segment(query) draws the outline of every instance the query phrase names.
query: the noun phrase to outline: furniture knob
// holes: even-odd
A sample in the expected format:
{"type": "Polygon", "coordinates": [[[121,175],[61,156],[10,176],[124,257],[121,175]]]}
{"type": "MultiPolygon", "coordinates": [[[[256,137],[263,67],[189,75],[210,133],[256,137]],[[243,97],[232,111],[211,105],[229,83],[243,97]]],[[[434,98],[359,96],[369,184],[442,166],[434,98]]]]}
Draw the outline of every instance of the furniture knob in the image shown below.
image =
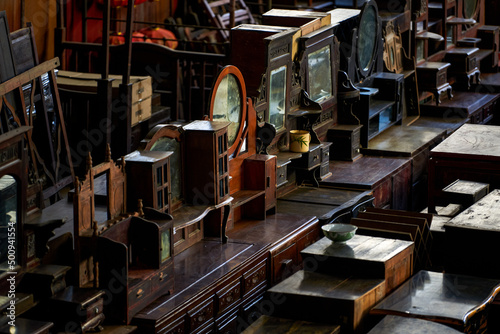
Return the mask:
{"type": "Polygon", "coordinates": [[[159,281],[163,281],[164,277],[164,273],[162,271],[159,276],[159,281]]]}
{"type": "Polygon", "coordinates": [[[136,297],[138,297],[138,298],[142,297],[142,296],[144,292],[144,290],[140,289],[137,291],[136,297]]]}
{"type": "Polygon", "coordinates": [[[281,261],[282,268],[283,266],[284,268],[289,266],[290,264],[291,266],[292,260],[293,259],[288,259],[281,261]]]}
{"type": "Polygon", "coordinates": [[[313,157],[313,160],[317,160],[319,157],[320,156],[316,155],[313,157]]]}

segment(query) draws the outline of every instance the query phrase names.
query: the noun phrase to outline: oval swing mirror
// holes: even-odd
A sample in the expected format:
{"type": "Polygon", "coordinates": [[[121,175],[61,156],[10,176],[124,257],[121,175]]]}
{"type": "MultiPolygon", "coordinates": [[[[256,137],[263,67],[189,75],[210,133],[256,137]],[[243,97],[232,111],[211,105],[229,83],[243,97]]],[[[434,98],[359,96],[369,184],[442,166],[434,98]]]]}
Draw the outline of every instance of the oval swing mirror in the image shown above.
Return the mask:
{"type": "Polygon", "coordinates": [[[243,141],[242,134],[246,119],[246,89],[242,74],[236,66],[228,65],[221,70],[214,85],[211,93],[210,104],[209,117],[211,121],[227,121],[231,122],[228,128],[228,154],[232,155],[243,141]]]}

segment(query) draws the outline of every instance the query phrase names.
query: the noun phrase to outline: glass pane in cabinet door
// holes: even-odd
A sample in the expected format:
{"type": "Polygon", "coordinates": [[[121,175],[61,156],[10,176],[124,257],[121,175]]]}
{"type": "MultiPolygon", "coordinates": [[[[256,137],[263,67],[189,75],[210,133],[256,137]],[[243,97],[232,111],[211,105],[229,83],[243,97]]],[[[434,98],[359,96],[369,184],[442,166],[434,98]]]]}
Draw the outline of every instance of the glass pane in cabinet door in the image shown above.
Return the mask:
{"type": "Polygon", "coordinates": [[[156,168],[156,184],[157,186],[161,186],[163,183],[163,173],[162,168],[161,166],[156,168]]]}
{"type": "Polygon", "coordinates": [[[161,190],[159,191],[157,191],[157,209],[159,209],[163,208],[163,191],[161,190]]]}
{"type": "MultiPolygon", "coordinates": [[[[156,142],[151,149],[153,151],[171,151],[173,152],[170,158],[170,170],[171,192],[171,199],[174,203],[180,200],[182,196],[181,190],[182,180],[182,168],[180,144],[176,139],[172,138],[163,137],[156,141],[156,142]]],[[[169,180],[165,177],[165,181],[169,180]]]]}
{"type": "Polygon", "coordinates": [[[314,101],[319,102],[332,96],[332,86],[331,65],[330,46],[328,45],[308,55],[309,81],[309,92],[310,98],[314,101]]]}
{"type": "Polygon", "coordinates": [[[274,125],[277,132],[285,127],[285,119],[286,97],[286,72],[287,70],[286,66],[282,66],[272,71],[271,70],[270,81],[269,118],[270,124],[274,125]]]}
{"type": "Polygon", "coordinates": [[[161,262],[163,262],[171,257],[170,251],[171,245],[170,230],[166,230],[161,233],[161,262]]]}
{"type": "Polygon", "coordinates": [[[17,253],[18,227],[17,229],[18,203],[17,182],[13,176],[6,175],[0,178],[0,271],[12,271],[17,264],[18,257],[17,253]]]}
{"type": "Polygon", "coordinates": [[[214,99],[213,116],[213,121],[227,121],[231,122],[228,128],[228,143],[230,147],[236,141],[236,136],[240,127],[242,112],[240,88],[237,79],[235,75],[229,74],[223,78],[219,85],[214,99]]]}
{"type": "Polygon", "coordinates": [[[478,0],[464,0],[463,2],[464,10],[464,14],[465,18],[474,18],[474,13],[475,15],[478,0]]]}

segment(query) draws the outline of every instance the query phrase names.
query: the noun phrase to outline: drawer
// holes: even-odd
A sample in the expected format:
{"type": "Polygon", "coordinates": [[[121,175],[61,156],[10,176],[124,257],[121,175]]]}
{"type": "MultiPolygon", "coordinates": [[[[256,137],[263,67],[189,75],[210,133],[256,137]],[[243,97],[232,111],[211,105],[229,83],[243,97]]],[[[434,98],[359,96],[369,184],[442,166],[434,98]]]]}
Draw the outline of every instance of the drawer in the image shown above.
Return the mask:
{"type": "Polygon", "coordinates": [[[267,277],[267,261],[263,261],[254,269],[243,274],[244,290],[243,294],[246,295],[259,285],[261,283],[266,281],[267,277]]]}
{"type": "Polygon", "coordinates": [[[436,87],[439,87],[447,83],[447,69],[442,69],[444,70],[440,70],[437,74],[437,78],[436,87]]]}
{"type": "Polygon", "coordinates": [[[216,292],[216,300],[218,308],[217,309],[217,314],[221,314],[231,306],[237,302],[241,299],[241,285],[239,279],[230,284],[230,286],[222,290],[216,292]]]}
{"type": "Polygon", "coordinates": [[[320,179],[321,179],[329,173],[329,162],[325,163],[320,166],[320,173],[319,175],[320,179]]]}
{"type": "Polygon", "coordinates": [[[173,321],[169,324],[168,328],[163,329],[165,334],[180,334],[187,333],[186,328],[186,323],[183,315],[182,317],[177,319],[173,321]]]}
{"type": "Polygon", "coordinates": [[[212,297],[209,300],[197,307],[187,312],[188,322],[190,326],[190,331],[196,330],[200,327],[213,320],[214,314],[214,302],[212,297]]]}
{"type": "Polygon", "coordinates": [[[279,282],[287,277],[292,274],[297,263],[297,247],[295,243],[293,243],[272,257],[272,280],[273,284],[279,282]]]}
{"type": "Polygon", "coordinates": [[[314,148],[307,153],[308,154],[308,158],[307,167],[308,168],[319,165],[321,162],[321,155],[322,153],[321,146],[316,146],[318,147],[314,148]]]}
{"type": "Polygon", "coordinates": [[[282,166],[277,168],[277,174],[276,179],[277,187],[279,187],[286,183],[287,183],[287,165],[282,165],[282,166]]]}
{"type": "MultiPolygon", "coordinates": [[[[173,281],[174,275],[172,262],[170,262],[170,264],[166,267],[163,269],[157,272],[151,279],[151,287],[152,291],[165,287],[165,285],[173,285],[173,281]]],[[[169,288],[169,289],[174,287],[173,286],[169,288]]]]}
{"type": "Polygon", "coordinates": [[[79,312],[77,312],[81,317],[82,322],[88,321],[97,317],[101,314],[103,313],[104,302],[104,298],[100,298],[95,301],[89,305],[86,305],[84,309],[79,312]],[[85,317],[82,315],[85,314],[85,317]]]}
{"type": "MultiPolygon", "coordinates": [[[[296,248],[298,256],[299,259],[300,257],[300,252],[307,247],[315,242],[319,239],[319,228],[316,228],[312,231],[311,231],[302,237],[297,240],[296,244],[296,248]]],[[[302,259],[299,260],[302,261],[302,259]]]]}
{"type": "Polygon", "coordinates": [[[149,280],[145,280],[138,284],[130,290],[129,291],[128,296],[129,306],[132,306],[140,302],[148,296],[151,292],[151,281],[149,280]]]}
{"type": "Polygon", "coordinates": [[[330,147],[332,143],[328,142],[324,142],[322,143],[321,152],[321,163],[323,164],[330,161],[330,147]]]}

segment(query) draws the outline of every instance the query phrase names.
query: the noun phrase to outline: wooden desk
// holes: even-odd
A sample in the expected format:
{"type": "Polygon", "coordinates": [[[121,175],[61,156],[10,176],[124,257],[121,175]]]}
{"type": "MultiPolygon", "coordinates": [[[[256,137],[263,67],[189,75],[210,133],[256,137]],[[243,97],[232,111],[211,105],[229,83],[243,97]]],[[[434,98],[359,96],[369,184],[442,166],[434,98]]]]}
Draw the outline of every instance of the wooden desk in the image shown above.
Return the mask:
{"type": "Polygon", "coordinates": [[[455,92],[453,99],[444,100],[437,106],[431,101],[425,103],[420,106],[421,115],[447,118],[452,117],[470,118],[472,124],[485,124],[492,120],[495,108],[496,110],[500,94],[488,94],[472,92],[455,92]]]}
{"type": "Polygon", "coordinates": [[[362,154],[369,155],[399,157],[407,157],[411,158],[411,173],[412,175],[410,193],[409,209],[416,211],[421,209],[426,206],[425,199],[427,196],[427,169],[430,150],[442,141],[446,135],[446,131],[440,128],[434,128],[414,126],[393,126],[369,141],[367,148],[361,150],[362,154]]]}
{"type": "Polygon", "coordinates": [[[332,174],[330,177],[320,182],[320,187],[345,187],[355,189],[360,189],[371,190],[373,193],[375,207],[390,207],[396,209],[407,209],[409,202],[409,193],[411,181],[411,158],[385,158],[364,156],[352,162],[340,161],[330,161],[329,169],[332,174]]]}
{"type": "Polygon", "coordinates": [[[500,137],[500,127],[488,125],[466,124],[459,129],[440,144],[431,150],[429,163],[428,202],[428,210],[432,213],[436,213],[436,202],[437,198],[442,197],[442,189],[453,182],[458,179],[472,181],[476,181],[490,184],[490,189],[500,188],[500,144],[497,142],[500,137]]]}
{"type": "Polygon", "coordinates": [[[277,208],[279,212],[300,215],[317,216],[321,225],[331,222],[341,216],[347,222],[357,211],[364,206],[371,206],[373,200],[370,191],[365,190],[347,189],[321,188],[301,186],[279,198],[277,208]]]}
{"type": "Polygon", "coordinates": [[[500,289],[500,281],[475,277],[426,271],[420,271],[371,310],[369,314],[380,315],[395,315],[425,319],[445,324],[465,333],[484,333],[487,325],[487,307],[493,300],[500,289]]]}
{"type": "Polygon", "coordinates": [[[385,280],[380,278],[355,278],[351,276],[335,276],[309,271],[299,271],[292,276],[267,291],[268,300],[280,301],[274,303],[274,312],[271,316],[284,317],[308,321],[335,324],[341,324],[341,333],[362,332],[365,318],[371,308],[385,296],[385,280]]]}
{"type": "Polygon", "coordinates": [[[396,334],[426,334],[430,333],[447,334],[456,334],[461,332],[444,325],[429,321],[420,319],[397,316],[387,315],[373,328],[367,334],[389,334],[387,333],[396,334]]]}
{"type": "Polygon", "coordinates": [[[347,241],[343,244],[335,244],[330,240],[325,237],[308,247],[304,249],[301,253],[304,260],[304,269],[308,270],[335,275],[352,275],[358,277],[384,278],[386,282],[386,292],[390,292],[411,276],[413,272],[413,252],[414,246],[413,242],[360,235],[355,235],[352,239],[347,241]]]}
{"type": "Polygon", "coordinates": [[[444,224],[446,244],[444,258],[445,271],[449,272],[500,279],[500,269],[495,263],[495,256],[500,252],[500,226],[498,223],[500,220],[500,189],[495,189],[490,193],[461,213],[444,224]]]}

